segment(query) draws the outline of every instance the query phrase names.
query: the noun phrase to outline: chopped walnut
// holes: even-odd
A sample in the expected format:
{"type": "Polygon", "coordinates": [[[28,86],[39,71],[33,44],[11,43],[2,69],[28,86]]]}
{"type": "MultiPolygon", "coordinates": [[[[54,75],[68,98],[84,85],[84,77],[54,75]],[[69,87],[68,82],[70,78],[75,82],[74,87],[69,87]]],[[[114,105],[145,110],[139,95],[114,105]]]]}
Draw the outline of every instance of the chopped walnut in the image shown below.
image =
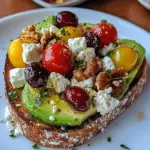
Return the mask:
{"type": "Polygon", "coordinates": [[[39,43],[41,36],[42,35],[38,33],[37,34],[36,29],[34,25],[30,25],[24,28],[22,33],[19,38],[24,42],[29,43],[39,43]]]}
{"type": "Polygon", "coordinates": [[[86,79],[86,77],[84,73],[81,69],[77,69],[73,71],[74,78],[79,81],[82,81],[86,79]]]}
{"type": "Polygon", "coordinates": [[[23,29],[23,33],[25,33],[29,31],[35,31],[36,29],[34,25],[29,25],[23,29]]]}
{"type": "Polygon", "coordinates": [[[123,77],[127,75],[127,74],[123,68],[119,69],[115,68],[116,69],[110,70],[110,73],[113,79],[114,78],[123,77]]]}
{"type": "Polygon", "coordinates": [[[87,64],[87,65],[84,71],[83,71],[80,69],[75,70],[73,71],[73,75],[75,78],[76,79],[79,81],[81,81],[89,78],[92,77],[101,71],[103,67],[102,62],[100,59],[95,60],[94,58],[91,58],[87,64]]]}
{"type": "Polygon", "coordinates": [[[40,40],[41,44],[41,50],[43,50],[39,53],[43,53],[43,52],[46,47],[46,46],[48,43],[49,42],[53,39],[54,39],[54,34],[50,32],[45,32],[42,36],[40,40]]]}
{"type": "Polygon", "coordinates": [[[109,76],[104,72],[101,72],[101,74],[100,72],[96,78],[96,86],[98,90],[103,90],[110,87],[111,86],[110,82],[111,80],[109,76]]]}
{"type": "Polygon", "coordinates": [[[100,72],[96,78],[96,82],[95,84],[98,90],[103,90],[109,87],[112,87],[113,88],[112,95],[115,96],[122,93],[126,87],[126,85],[123,81],[122,79],[125,77],[126,77],[126,73],[124,69],[112,69],[114,70],[110,70],[108,74],[108,72],[100,72]]]}
{"type": "Polygon", "coordinates": [[[117,81],[112,81],[112,83],[115,87],[119,87],[120,86],[120,82],[116,80],[117,81]]]}

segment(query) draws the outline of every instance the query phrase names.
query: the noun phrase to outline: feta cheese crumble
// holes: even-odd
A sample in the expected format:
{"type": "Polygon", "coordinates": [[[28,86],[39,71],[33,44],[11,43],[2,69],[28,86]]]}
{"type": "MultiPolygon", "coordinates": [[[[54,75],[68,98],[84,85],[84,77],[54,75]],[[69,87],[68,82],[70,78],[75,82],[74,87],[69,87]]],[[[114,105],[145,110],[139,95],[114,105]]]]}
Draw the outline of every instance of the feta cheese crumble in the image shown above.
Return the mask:
{"type": "Polygon", "coordinates": [[[10,132],[13,132],[14,136],[18,136],[23,133],[22,132],[22,131],[20,127],[16,124],[15,123],[12,119],[12,116],[10,111],[8,107],[9,106],[6,106],[5,111],[5,119],[7,120],[6,125],[6,126],[10,132]]]}
{"type": "Polygon", "coordinates": [[[57,110],[57,106],[53,106],[52,108],[52,112],[55,113],[56,113],[58,109],[57,110]]]}
{"type": "Polygon", "coordinates": [[[112,43],[108,44],[110,45],[106,45],[100,50],[102,51],[100,51],[102,56],[106,56],[107,54],[111,52],[115,49],[115,45],[112,43]]]}
{"type": "Polygon", "coordinates": [[[116,107],[119,105],[120,101],[117,99],[113,97],[109,94],[104,91],[100,91],[102,90],[98,91],[97,95],[98,96],[94,98],[97,111],[98,113],[99,111],[101,115],[105,115],[107,113],[111,111],[116,107]]]}
{"type": "Polygon", "coordinates": [[[60,29],[55,26],[51,24],[50,27],[50,32],[55,33],[60,29]]]}
{"type": "Polygon", "coordinates": [[[91,58],[95,58],[96,57],[95,50],[94,48],[88,48],[84,50],[79,52],[76,59],[78,61],[83,61],[87,63],[87,61],[88,63],[91,58]]]}
{"type": "Polygon", "coordinates": [[[26,68],[13,68],[15,69],[11,69],[9,73],[10,79],[11,85],[12,83],[13,88],[19,88],[24,86],[26,82],[24,73],[25,69],[26,68]]]}
{"type": "Polygon", "coordinates": [[[74,55],[76,55],[81,51],[87,48],[86,38],[84,37],[80,37],[76,38],[70,39],[68,41],[68,45],[74,55]]]}
{"type": "Polygon", "coordinates": [[[57,103],[53,100],[49,100],[51,101],[49,102],[52,106],[53,105],[57,103]]]}
{"type": "Polygon", "coordinates": [[[104,91],[105,93],[110,94],[111,94],[113,89],[111,88],[113,87],[108,87],[110,88],[106,88],[104,91]]]}
{"type": "Polygon", "coordinates": [[[115,68],[115,66],[111,58],[107,56],[106,55],[103,59],[103,65],[105,70],[109,70],[110,69],[111,70],[115,68]]]}
{"type": "Polygon", "coordinates": [[[55,117],[53,116],[49,116],[49,120],[54,121],[55,119],[55,117]]]}
{"type": "Polygon", "coordinates": [[[77,86],[83,88],[92,88],[93,86],[93,79],[91,76],[91,78],[81,81],[80,82],[73,78],[71,81],[71,86],[77,86]]]}
{"type": "Polygon", "coordinates": [[[23,51],[22,55],[24,63],[29,64],[33,62],[39,62],[41,59],[41,54],[39,52],[41,48],[41,45],[39,44],[30,44],[24,43],[23,45],[22,43],[23,51]]]}
{"type": "Polygon", "coordinates": [[[11,119],[11,114],[7,105],[5,108],[5,119],[7,120],[11,119]]]}
{"type": "Polygon", "coordinates": [[[64,92],[66,88],[70,83],[70,81],[62,75],[58,73],[53,72],[49,75],[47,85],[46,87],[49,88],[54,88],[54,90],[58,93],[64,92]]]}
{"type": "Polygon", "coordinates": [[[97,93],[94,89],[90,88],[85,88],[85,89],[88,94],[90,98],[91,99],[92,99],[97,96],[97,93]]]}

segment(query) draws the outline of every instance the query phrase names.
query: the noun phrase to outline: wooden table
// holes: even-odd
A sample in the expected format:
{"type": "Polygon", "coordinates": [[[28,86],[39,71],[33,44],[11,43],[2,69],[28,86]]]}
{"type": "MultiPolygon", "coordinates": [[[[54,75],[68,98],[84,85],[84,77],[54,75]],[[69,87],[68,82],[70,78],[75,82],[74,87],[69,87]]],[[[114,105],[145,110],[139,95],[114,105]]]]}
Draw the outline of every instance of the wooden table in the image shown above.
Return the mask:
{"type": "MultiPolygon", "coordinates": [[[[80,5],[77,7],[88,8],[105,12],[115,15],[130,21],[140,26],[149,31],[150,31],[150,12],[147,10],[136,1],[138,0],[90,0],[80,5]]],[[[30,0],[0,0],[0,17],[2,17],[19,12],[27,10],[42,8],[30,0]]]]}

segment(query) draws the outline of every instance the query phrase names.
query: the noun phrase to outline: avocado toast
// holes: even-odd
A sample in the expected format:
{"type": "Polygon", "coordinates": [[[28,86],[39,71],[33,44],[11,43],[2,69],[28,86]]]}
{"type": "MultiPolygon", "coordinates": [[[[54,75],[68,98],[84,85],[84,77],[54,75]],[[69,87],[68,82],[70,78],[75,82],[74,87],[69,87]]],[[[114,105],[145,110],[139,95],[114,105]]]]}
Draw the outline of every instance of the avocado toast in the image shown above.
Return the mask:
{"type": "MultiPolygon", "coordinates": [[[[44,59],[42,59],[42,66],[34,62],[39,62],[39,60],[32,62],[28,59],[23,59],[23,67],[13,67],[16,65],[11,61],[10,52],[8,52],[5,68],[6,93],[9,102],[8,106],[11,112],[12,118],[21,129],[21,130],[26,137],[38,144],[44,145],[48,147],[56,147],[67,148],[77,146],[82,144],[86,141],[94,136],[99,132],[104,130],[104,128],[122,112],[129,107],[141,91],[146,80],[146,71],[147,67],[145,57],[145,51],[143,47],[134,41],[111,38],[110,43],[107,43],[104,37],[100,37],[96,34],[94,28],[98,25],[80,24],[78,28],[82,30],[80,35],[80,31],[72,27],[78,25],[64,25],[50,22],[60,28],[54,34],[50,32],[50,36],[45,46],[43,46],[42,38],[40,36],[40,42],[35,38],[31,38],[28,32],[28,37],[26,40],[22,34],[19,38],[23,44],[29,44],[36,43],[36,44],[40,43],[44,48],[40,48],[40,53],[44,54],[43,58],[50,51],[48,47],[56,46],[55,43],[49,43],[51,42],[58,41],[58,43],[66,43],[63,45],[68,45],[74,58],[70,60],[71,64],[67,65],[64,70],[52,67],[47,65],[51,65],[44,59]],[[15,68],[24,68],[26,82],[24,84],[21,88],[13,88],[16,86],[21,85],[10,80],[10,71],[15,68]],[[41,74],[45,77],[43,81],[36,80],[28,74],[32,74],[31,70],[37,72],[33,68],[37,68],[36,64],[42,70],[43,65],[48,74],[44,70],[41,74]],[[126,65],[122,59],[117,61],[116,57],[119,53],[119,57],[129,55],[123,52],[126,51],[132,56],[133,60],[129,58],[128,62],[131,62],[126,65]],[[75,102],[71,100],[77,95],[68,96],[68,89],[70,94],[73,86],[75,91],[78,91],[78,96],[85,100],[84,101],[77,97],[75,102]],[[82,49],[74,48],[78,46],[71,43],[74,38],[77,42],[79,36],[80,38],[82,49]],[[90,58],[84,53],[83,49],[87,50],[84,41],[86,38],[87,47],[94,48],[89,50],[90,54],[90,58]],[[17,94],[13,100],[12,96],[12,92],[16,92],[17,94]],[[77,35],[68,37],[77,30],[77,35]],[[96,56],[90,51],[95,49],[96,56]],[[95,67],[94,72],[90,72],[89,70],[94,68],[95,67]],[[60,87],[66,82],[67,86],[60,87]],[[107,50],[110,49],[106,45],[110,46],[112,50],[107,50]],[[111,60],[112,63],[105,63],[111,60]],[[95,33],[93,38],[91,33],[95,33]],[[69,28],[71,26],[71,34],[69,28]],[[70,76],[70,69],[72,73],[70,76]],[[106,104],[104,101],[100,100],[106,100],[106,104]],[[56,85],[60,82],[59,86],[56,85]],[[108,109],[103,105],[105,104],[108,109]],[[85,57],[81,59],[83,55],[85,57]],[[59,77],[62,80],[58,80],[59,77]]],[[[65,54],[65,59],[69,59],[68,51],[68,47],[61,47],[62,50],[59,54],[65,54]]],[[[41,30],[42,23],[36,25],[37,29],[41,30]]],[[[48,27],[47,23],[44,23],[44,31],[48,27]]],[[[51,20],[55,22],[55,18],[51,20]]]]}

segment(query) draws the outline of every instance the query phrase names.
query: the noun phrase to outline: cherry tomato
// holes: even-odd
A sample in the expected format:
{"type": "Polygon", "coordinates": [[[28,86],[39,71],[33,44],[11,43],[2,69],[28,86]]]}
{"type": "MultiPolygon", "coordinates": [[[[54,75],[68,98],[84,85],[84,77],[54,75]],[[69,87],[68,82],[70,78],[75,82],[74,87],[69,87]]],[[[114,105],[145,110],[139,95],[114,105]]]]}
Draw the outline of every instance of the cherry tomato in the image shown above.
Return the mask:
{"type": "Polygon", "coordinates": [[[89,97],[86,91],[85,91],[81,88],[74,86],[69,86],[71,87],[67,87],[64,93],[64,96],[67,102],[75,109],[79,111],[87,111],[89,107],[89,97]]]}
{"type": "Polygon", "coordinates": [[[54,72],[60,73],[63,74],[67,74],[72,68],[71,52],[69,48],[64,44],[52,44],[51,46],[46,49],[43,55],[43,59],[42,60],[43,65],[45,68],[49,73],[54,72]]]}
{"type": "Polygon", "coordinates": [[[116,28],[112,25],[108,23],[99,23],[101,24],[97,24],[89,31],[92,32],[96,35],[101,39],[101,42],[103,46],[105,45],[109,45],[111,43],[116,43],[117,37],[117,32],[116,28]]]}

